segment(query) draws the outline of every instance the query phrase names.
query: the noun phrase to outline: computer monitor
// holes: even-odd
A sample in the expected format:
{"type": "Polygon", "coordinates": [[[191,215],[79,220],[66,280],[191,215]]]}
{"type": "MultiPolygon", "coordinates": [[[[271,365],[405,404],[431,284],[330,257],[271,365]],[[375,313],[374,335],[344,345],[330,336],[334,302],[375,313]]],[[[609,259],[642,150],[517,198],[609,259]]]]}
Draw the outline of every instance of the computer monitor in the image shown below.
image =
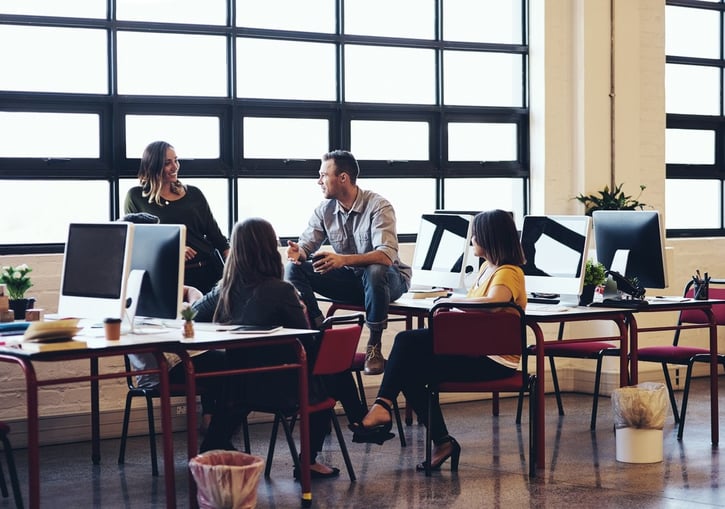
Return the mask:
{"type": "Polygon", "coordinates": [[[665,251],[664,231],[660,214],[656,211],[621,210],[619,211],[593,211],[593,220],[597,260],[610,270],[618,272],[628,279],[637,278],[640,287],[662,289],[668,287],[665,251]]]}
{"type": "Polygon", "coordinates": [[[110,222],[108,223],[70,223],[65,248],[58,308],[58,315],[62,317],[76,317],[100,322],[105,318],[123,318],[126,306],[126,294],[133,242],[134,225],[129,223],[110,222]]]}
{"type": "Polygon", "coordinates": [[[470,260],[470,250],[473,216],[465,214],[449,214],[435,213],[422,215],[413,258],[411,290],[431,288],[435,287],[462,290],[466,288],[465,279],[466,275],[474,272],[477,268],[477,262],[470,260]]]}
{"type": "Polygon", "coordinates": [[[133,246],[131,258],[131,274],[136,274],[141,277],[140,288],[137,284],[135,289],[129,288],[129,296],[132,300],[129,306],[129,318],[144,318],[175,319],[179,317],[183,302],[184,258],[186,239],[186,226],[177,224],[135,224],[133,246]]]}
{"type": "Polygon", "coordinates": [[[591,218],[587,216],[525,216],[521,233],[521,243],[527,261],[523,267],[527,292],[531,295],[538,294],[555,296],[563,303],[577,303],[582,290],[591,234],[591,218]]]}

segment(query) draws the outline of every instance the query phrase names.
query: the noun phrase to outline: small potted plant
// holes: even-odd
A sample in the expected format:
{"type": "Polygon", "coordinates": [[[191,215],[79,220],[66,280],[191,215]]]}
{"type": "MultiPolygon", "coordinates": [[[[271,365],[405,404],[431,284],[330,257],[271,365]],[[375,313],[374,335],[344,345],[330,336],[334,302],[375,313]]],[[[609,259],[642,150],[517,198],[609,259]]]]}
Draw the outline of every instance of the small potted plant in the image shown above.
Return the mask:
{"type": "Polygon", "coordinates": [[[198,312],[188,303],[184,303],[181,312],[181,316],[184,320],[183,337],[188,338],[194,338],[194,327],[193,320],[196,316],[198,312]]]}
{"type": "Polygon", "coordinates": [[[642,192],[646,189],[646,185],[640,185],[640,193],[634,198],[630,195],[626,195],[622,190],[623,184],[620,184],[610,191],[608,185],[596,194],[585,195],[581,193],[574,198],[585,205],[585,214],[589,216],[596,210],[633,210],[637,209],[642,210],[647,205],[639,201],[642,192]]]}
{"type": "Polygon", "coordinates": [[[584,284],[580,298],[579,305],[584,306],[591,304],[597,287],[603,284],[606,280],[606,269],[604,265],[590,259],[586,261],[585,271],[584,284]]]}
{"type": "Polygon", "coordinates": [[[27,290],[33,286],[29,274],[32,270],[27,264],[22,264],[17,266],[3,266],[0,272],[0,284],[4,284],[7,288],[9,299],[9,307],[15,312],[15,319],[21,320],[25,319],[25,311],[34,307],[35,299],[24,297],[27,290]]]}

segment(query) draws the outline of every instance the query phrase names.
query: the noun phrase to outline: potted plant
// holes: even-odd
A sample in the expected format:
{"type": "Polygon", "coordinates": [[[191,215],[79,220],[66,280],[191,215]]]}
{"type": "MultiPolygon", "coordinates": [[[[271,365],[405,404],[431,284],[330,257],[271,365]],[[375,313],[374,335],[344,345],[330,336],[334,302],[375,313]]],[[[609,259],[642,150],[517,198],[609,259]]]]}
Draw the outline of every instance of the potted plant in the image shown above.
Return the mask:
{"type": "Polygon", "coordinates": [[[585,306],[591,304],[597,287],[603,284],[606,280],[606,269],[604,265],[590,259],[586,261],[585,271],[584,284],[578,305],[585,306]]]}
{"type": "Polygon", "coordinates": [[[622,190],[623,184],[620,184],[610,191],[608,185],[596,194],[585,195],[581,193],[574,198],[585,205],[585,214],[591,216],[593,211],[598,210],[633,210],[637,209],[642,210],[647,205],[639,201],[642,192],[646,189],[646,185],[640,185],[640,193],[634,198],[630,195],[626,195],[622,190]]]}
{"type": "Polygon", "coordinates": [[[29,274],[32,270],[27,264],[22,264],[17,266],[3,266],[0,272],[0,284],[4,284],[7,288],[9,299],[9,307],[15,312],[15,319],[21,320],[25,320],[25,311],[34,307],[35,298],[25,298],[26,291],[33,286],[29,274]]]}
{"type": "Polygon", "coordinates": [[[181,316],[184,320],[183,335],[186,338],[194,338],[194,329],[193,320],[199,311],[195,310],[189,303],[184,303],[181,312],[181,316]]]}

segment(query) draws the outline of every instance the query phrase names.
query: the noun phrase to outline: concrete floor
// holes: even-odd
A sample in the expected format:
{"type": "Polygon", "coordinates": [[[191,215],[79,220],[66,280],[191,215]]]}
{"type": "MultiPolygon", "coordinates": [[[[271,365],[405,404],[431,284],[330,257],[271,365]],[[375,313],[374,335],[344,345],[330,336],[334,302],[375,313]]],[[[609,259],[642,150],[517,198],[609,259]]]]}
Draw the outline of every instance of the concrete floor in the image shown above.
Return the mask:
{"type": "MultiPolygon", "coordinates": [[[[490,416],[490,401],[448,404],[443,408],[450,430],[463,447],[458,473],[451,473],[448,462],[429,479],[413,468],[424,456],[424,428],[417,425],[405,427],[409,447],[401,448],[397,438],[379,446],[352,443],[349,431],[346,435],[358,480],[350,483],[335,439],[328,439],[321,460],[342,468],[338,479],[313,481],[313,508],[448,508],[495,507],[512,508],[609,507],[614,508],[725,507],[725,480],[720,487],[721,449],[710,445],[709,404],[707,379],[694,381],[683,442],[678,442],[670,412],[664,430],[664,461],[652,464],[631,464],[616,462],[611,399],[601,397],[597,431],[589,432],[591,395],[564,394],[565,417],[558,417],[553,396],[547,396],[547,445],[546,472],[532,480],[527,476],[527,421],[520,430],[514,425],[515,399],[503,399],[499,418],[490,416]]],[[[88,442],[41,448],[41,506],[49,508],[165,508],[163,477],[151,477],[147,437],[135,437],[129,440],[125,466],[116,465],[119,440],[102,441],[102,465],[92,466],[88,442]]],[[[292,462],[281,435],[270,479],[261,479],[258,490],[258,508],[291,508],[300,506],[300,486],[292,478],[292,462]]],[[[185,433],[175,434],[177,497],[178,507],[188,507],[188,482],[185,453],[185,433]]],[[[252,452],[265,457],[270,427],[267,423],[251,425],[252,452]]],[[[25,449],[15,451],[23,493],[27,504],[27,467],[25,449]]],[[[15,507],[11,499],[0,499],[0,509],[15,507]]],[[[725,387],[720,382],[720,406],[725,406],[725,387]]],[[[341,425],[346,426],[345,416],[340,416],[341,425]]]]}

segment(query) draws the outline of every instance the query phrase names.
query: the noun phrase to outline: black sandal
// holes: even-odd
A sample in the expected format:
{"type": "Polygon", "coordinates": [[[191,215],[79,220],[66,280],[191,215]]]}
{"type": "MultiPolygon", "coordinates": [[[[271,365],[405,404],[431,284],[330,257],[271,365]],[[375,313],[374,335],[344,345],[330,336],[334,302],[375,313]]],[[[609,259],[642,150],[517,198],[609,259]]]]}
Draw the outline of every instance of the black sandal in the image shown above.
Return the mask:
{"type": "Polygon", "coordinates": [[[349,429],[354,432],[353,439],[353,443],[373,443],[381,445],[386,441],[395,437],[390,431],[392,428],[392,407],[385,401],[378,398],[373,403],[385,408],[390,415],[391,420],[385,423],[378,424],[374,426],[366,427],[361,422],[357,423],[353,423],[349,425],[349,429]]]}

